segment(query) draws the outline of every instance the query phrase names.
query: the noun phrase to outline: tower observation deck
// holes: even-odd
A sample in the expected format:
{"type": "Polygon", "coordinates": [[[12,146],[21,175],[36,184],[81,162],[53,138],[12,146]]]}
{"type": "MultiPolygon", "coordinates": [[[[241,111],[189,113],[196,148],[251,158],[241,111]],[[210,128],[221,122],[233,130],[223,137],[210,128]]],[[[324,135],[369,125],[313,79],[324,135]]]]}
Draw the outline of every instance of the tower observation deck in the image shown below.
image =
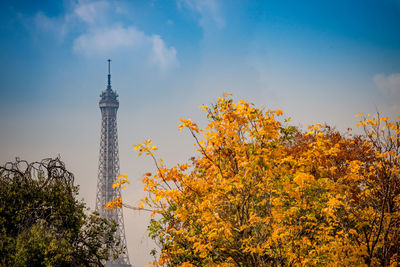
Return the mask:
{"type": "Polygon", "coordinates": [[[100,149],[96,201],[96,209],[102,218],[113,220],[118,224],[116,234],[115,232],[116,237],[120,239],[119,249],[122,249],[122,254],[116,259],[112,259],[112,257],[106,262],[106,266],[125,267],[131,266],[129,260],[126,243],[123,214],[122,209],[105,210],[104,205],[108,202],[112,201],[115,197],[121,197],[121,189],[118,187],[113,190],[112,186],[116,178],[119,174],[119,157],[118,146],[117,123],[117,112],[119,105],[118,96],[116,92],[112,90],[111,83],[110,64],[111,60],[108,60],[108,81],[106,90],[101,93],[99,104],[102,118],[101,129],[100,149]]]}

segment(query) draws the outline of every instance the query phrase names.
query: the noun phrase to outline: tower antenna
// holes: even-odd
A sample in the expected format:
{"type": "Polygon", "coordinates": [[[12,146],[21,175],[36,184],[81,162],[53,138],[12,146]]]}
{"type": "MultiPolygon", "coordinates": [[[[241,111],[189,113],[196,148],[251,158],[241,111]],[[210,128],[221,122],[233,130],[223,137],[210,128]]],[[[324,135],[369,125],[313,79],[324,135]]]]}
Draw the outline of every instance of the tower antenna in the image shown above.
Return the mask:
{"type": "Polygon", "coordinates": [[[108,84],[107,89],[110,89],[111,91],[111,80],[110,65],[111,59],[106,60],[108,61],[108,84]]]}

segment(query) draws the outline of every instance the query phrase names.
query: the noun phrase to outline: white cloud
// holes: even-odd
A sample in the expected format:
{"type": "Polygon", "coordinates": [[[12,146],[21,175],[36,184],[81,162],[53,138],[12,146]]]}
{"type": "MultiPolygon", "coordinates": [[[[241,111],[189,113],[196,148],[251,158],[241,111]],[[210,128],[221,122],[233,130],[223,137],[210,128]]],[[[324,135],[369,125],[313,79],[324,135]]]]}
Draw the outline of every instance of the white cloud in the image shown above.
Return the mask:
{"type": "Polygon", "coordinates": [[[220,13],[219,7],[218,0],[177,0],[177,4],[179,8],[185,7],[196,12],[200,14],[201,17],[199,23],[202,28],[206,27],[209,21],[212,21],[217,27],[221,29],[225,26],[225,22],[220,13]]]}
{"type": "Polygon", "coordinates": [[[26,25],[26,27],[32,30],[32,26],[37,32],[46,34],[49,33],[59,41],[63,41],[67,33],[68,29],[68,25],[65,17],[50,17],[46,16],[43,12],[37,12],[33,17],[29,18],[22,16],[21,17],[26,25]]]}
{"type": "Polygon", "coordinates": [[[126,28],[120,25],[115,27],[105,28],[99,28],[83,34],[74,40],[73,47],[74,52],[88,56],[106,54],[112,52],[119,51],[124,53],[128,56],[136,52],[142,52],[148,55],[149,63],[159,68],[164,71],[179,64],[176,55],[177,53],[175,47],[167,47],[162,38],[158,35],[149,36],[132,26],[126,28]]]}
{"type": "Polygon", "coordinates": [[[97,1],[93,2],[87,1],[78,1],[78,2],[74,8],[74,12],[80,19],[89,24],[94,24],[99,22],[99,20],[104,20],[107,16],[107,10],[108,12],[112,9],[107,1],[97,1]]]}
{"type": "Polygon", "coordinates": [[[379,74],[375,75],[373,79],[378,89],[386,96],[392,99],[393,100],[400,100],[400,73],[396,73],[388,75],[383,74],[379,74]]]}
{"type": "Polygon", "coordinates": [[[117,26],[112,28],[103,28],[94,30],[90,32],[84,33],[74,40],[73,49],[75,52],[87,55],[107,53],[113,51],[120,49],[137,47],[142,45],[146,42],[148,37],[142,32],[133,27],[125,28],[121,26],[117,26]]]}
{"type": "Polygon", "coordinates": [[[35,24],[40,30],[44,31],[48,31],[56,29],[58,23],[55,22],[58,22],[54,19],[48,17],[42,12],[38,12],[34,17],[33,19],[35,23],[35,24]]]}
{"type": "Polygon", "coordinates": [[[178,63],[176,56],[176,49],[173,47],[169,47],[171,48],[166,47],[164,42],[159,35],[153,35],[151,39],[152,43],[152,51],[151,62],[156,65],[157,65],[162,69],[164,70],[170,68],[168,67],[176,66],[178,63]]]}
{"type": "Polygon", "coordinates": [[[79,0],[78,2],[70,1],[70,5],[66,9],[64,13],[58,16],[53,17],[49,17],[41,11],[37,12],[33,17],[29,18],[22,16],[21,17],[26,23],[27,28],[31,28],[33,21],[33,24],[38,31],[44,33],[48,33],[62,41],[69,31],[77,28],[83,30],[87,29],[88,25],[92,26],[106,23],[108,17],[108,13],[112,13],[113,9],[108,2],[103,0],[99,1],[95,1],[79,0]]]}
{"type": "Polygon", "coordinates": [[[154,34],[148,34],[138,29],[133,25],[123,25],[118,20],[126,9],[119,2],[115,2],[104,0],[90,1],[92,0],[84,0],[72,1],[64,13],[57,17],[49,17],[42,12],[38,12],[34,17],[29,19],[26,24],[28,28],[31,28],[32,19],[35,26],[35,30],[55,37],[62,42],[68,33],[72,39],[72,51],[78,54],[87,56],[100,55],[107,56],[111,53],[123,53],[128,57],[131,55],[143,55],[148,58],[148,63],[164,71],[168,69],[179,65],[176,57],[177,53],[176,49],[172,46],[167,46],[161,36],[154,34]]]}

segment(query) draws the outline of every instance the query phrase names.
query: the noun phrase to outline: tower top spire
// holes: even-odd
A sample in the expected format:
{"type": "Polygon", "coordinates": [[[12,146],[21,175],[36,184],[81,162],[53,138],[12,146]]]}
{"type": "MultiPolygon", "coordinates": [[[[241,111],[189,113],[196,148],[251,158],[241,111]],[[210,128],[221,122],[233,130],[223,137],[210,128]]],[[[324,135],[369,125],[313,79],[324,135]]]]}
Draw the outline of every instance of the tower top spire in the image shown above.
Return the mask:
{"type": "Polygon", "coordinates": [[[111,59],[109,59],[107,60],[108,64],[108,81],[107,85],[106,90],[102,92],[100,96],[101,98],[99,103],[101,108],[108,107],[118,108],[119,106],[118,97],[118,93],[117,95],[116,91],[112,90],[111,83],[111,69],[110,67],[111,59]]]}
{"type": "Polygon", "coordinates": [[[107,90],[111,90],[111,80],[110,65],[111,59],[106,60],[108,61],[108,81],[107,90]]]}

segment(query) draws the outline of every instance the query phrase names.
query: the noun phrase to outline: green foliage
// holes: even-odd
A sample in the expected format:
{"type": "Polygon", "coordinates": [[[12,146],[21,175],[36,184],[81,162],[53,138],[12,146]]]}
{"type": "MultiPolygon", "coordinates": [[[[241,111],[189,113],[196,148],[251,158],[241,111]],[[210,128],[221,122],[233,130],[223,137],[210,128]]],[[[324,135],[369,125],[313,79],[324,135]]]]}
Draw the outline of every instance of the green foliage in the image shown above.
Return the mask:
{"type": "Polygon", "coordinates": [[[30,163],[18,160],[13,163],[8,163],[0,169],[0,266],[102,266],[105,260],[109,258],[110,252],[117,257],[118,251],[109,250],[119,241],[114,239],[116,224],[101,218],[95,213],[88,215],[84,213],[86,209],[84,203],[76,199],[78,187],[73,184],[74,178],[72,174],[66,170],[64,164],[58,159],[47,159],[40,162],[30,163]]]}

